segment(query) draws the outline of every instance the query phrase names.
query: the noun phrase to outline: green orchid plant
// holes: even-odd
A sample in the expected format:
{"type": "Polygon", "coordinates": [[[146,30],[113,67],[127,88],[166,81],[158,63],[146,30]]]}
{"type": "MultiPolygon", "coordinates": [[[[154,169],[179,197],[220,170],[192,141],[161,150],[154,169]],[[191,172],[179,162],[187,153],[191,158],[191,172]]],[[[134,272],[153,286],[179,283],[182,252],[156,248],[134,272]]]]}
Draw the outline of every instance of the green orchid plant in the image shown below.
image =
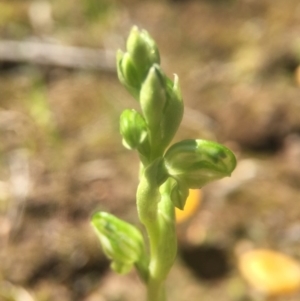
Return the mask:
{"type": "Polygon", "coordinates": [[[156,43],[145,30],[139,30],[135,25],[131,31],[126,44],[127,51],[123,53],[120,49],[117,54],[117,70],[119,80],[139,103],[141,111],[126,109],[120,116],[120,130],[123,140],[123,144],[126,148],[137,151],[140,161],[140,181],[137,189],[136,200],[138,216],[147,233],[146,239],[137,227],[126,222],[106,212],[96,212],[92,218],[92,224],[100,240],[104,252],[112,262],[111,267],[120,274],[128,273],[134,266],[147,288],[147,301],[167,301],[164,283],[176,257],[177,249],[177,241],[175,225],[175,207],[184,210],[185,203],[189,193],[189,189],[202,187],[209,182],[230,176],[236,165],[236,159],[234,155],[228,148],[215,142],[198,139],[194,140],[184,140],[169,146],[175,135],[183,117],[184,107],[177,74],[172,82],[160,68],[160,56],[156,43]]]}

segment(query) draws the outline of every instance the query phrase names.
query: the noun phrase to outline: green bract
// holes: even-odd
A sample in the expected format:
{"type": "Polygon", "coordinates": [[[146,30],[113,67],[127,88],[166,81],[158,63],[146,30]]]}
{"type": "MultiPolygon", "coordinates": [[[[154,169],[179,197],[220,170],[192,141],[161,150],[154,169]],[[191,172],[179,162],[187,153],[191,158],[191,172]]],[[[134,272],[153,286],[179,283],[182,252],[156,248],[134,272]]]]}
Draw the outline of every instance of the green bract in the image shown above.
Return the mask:
{"type": "Polygon", "coordinates": [[[103,250],[108,258],[109,258],[113,261],[111,267],[117,272],[122,274],[130,271],[133,265],[143,260],[145,255],[144,240],[140,231],[132,225],[106,212],[96,212],[92,218],[92,224],[102,245],[103,250]]]}
{"type": "Polygon", "coordinates": [[[165,165],[168,173],[176,179],[185,183],[190,188],[200,188],[209,182],[228,176],[230,176],[236,165],[236,160],[234,154],[226,147],[217,143],[204,140],[185,140],[171,146],[167,151],[164,157],[165,159],[165,165]]]}
{"type": "Polygon", "coordinates": [[[183,182],[179,182],[175,180],[173,180],[172,183],[171,193],[170,197],[172,202],[175,207],[181,210],[183,210],[188,196],[189,196],[189,189],[187,185],[183,182]]]}

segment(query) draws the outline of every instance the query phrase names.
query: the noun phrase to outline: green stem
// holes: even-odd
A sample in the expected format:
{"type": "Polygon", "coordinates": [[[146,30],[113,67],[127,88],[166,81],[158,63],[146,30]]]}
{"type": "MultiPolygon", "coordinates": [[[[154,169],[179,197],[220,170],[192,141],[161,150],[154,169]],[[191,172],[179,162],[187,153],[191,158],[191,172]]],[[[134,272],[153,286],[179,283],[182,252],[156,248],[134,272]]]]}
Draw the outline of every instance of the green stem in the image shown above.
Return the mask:
{"type": "Polygon", "coordinates": [[[150,278],[147,285],[147,301],[166,301],[166,295],[165,291],[164,284],[162,281],[158,281],[152,278],[150,278]]]}
{"type": "Polygon", "coordinates": [[[137,193],[137,206],[140,220],[144,225],[148,234],[150,249],[150,259],[147,286],[147,301],[166,301],[166,296],[164,286],[165,280],[174,262],[177,250],[177,243],[175,229],[175,216],[174,207],[170,199],[170,185],[169,181],[162,185],[160,191],[155,179],[156,175],[155,165],[152,167],[146,169],[141,178],[137,193]]]}

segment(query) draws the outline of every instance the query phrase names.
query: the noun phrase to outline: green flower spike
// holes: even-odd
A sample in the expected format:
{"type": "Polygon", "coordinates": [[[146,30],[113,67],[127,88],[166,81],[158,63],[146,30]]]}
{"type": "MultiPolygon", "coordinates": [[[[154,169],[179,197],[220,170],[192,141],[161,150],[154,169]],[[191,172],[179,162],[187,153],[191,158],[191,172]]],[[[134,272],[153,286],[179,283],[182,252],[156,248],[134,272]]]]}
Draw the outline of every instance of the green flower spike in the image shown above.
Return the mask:
{"type": "Polygon", "coordinates": [[[236,159],[233,153],[227,148],[217,143],[204,140],[185,140],[171,146],[167,151],[164,157],[165,161],[165,166],[169,174],[180,182],[184,183],[190,188],[200,188],[211,181],[223,178],[223,177],[230,176],[236,165],[236,159]]]}
{"type": "Polygon", "coordinates": [[[165,281],[175,260],[177,251],[177,242],[175,212],[175,208],[184,209],[190,188],[199,188],[210,182],[230,175],[236,165],[235,155],[227,148],[217,143],[203,140],[185,140],[168,147],[177,132],[183,116],[184,107],[177,75],[174,76],[174,81],[168,78],[160,66],[160,56],[155,42],[145,30],[140,30],[134,25],[126,42],[126,52],[118,51],[117,56],[117,69],[119,80],[125,87],[138,101],[141,109],[141,114],[134,110],[124,110],[120,118],[120,130],[123,140],[123,145],[129,149],[137,149],[140,161],[139,183],[136,195],[137,210],[140,221],[145,228],[147,235],[147,243],[145,243],[141,232],[135,227],[107,213],[101,212],[95,214],[92,219],[92,223],[101,242],[104,252],[112,261],[112,268],[121,273],[127,273],[134,265],[147,288],[147,301],[167,301],[165,286],[165,281]]]}
{"type": "Polygon", "coordinates": [[[112,260],[111,266],[117,273],[124,274],[129,272],[134,264],[144,266],[143,261],[147,260],[145,255],[144,240],[140,231],[132,225],[106,212],[98,212],[93,215],[91,222],[101,243],[103,250],[107,257],[112,260]]]}

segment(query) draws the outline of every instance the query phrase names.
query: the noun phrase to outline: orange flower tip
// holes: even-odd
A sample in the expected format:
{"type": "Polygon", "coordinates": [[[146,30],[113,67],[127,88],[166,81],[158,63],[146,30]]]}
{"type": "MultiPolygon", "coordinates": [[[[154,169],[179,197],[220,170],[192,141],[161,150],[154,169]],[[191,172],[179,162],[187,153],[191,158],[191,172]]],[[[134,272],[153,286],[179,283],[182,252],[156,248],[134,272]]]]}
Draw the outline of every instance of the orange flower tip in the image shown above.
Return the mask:
{"type": "Polygon", "coordinates": [[[183,210],[176,208],[175,207],[176,219],[177,224],[183,223],[189,219],[196,213],[199,206],[201,202],[202,194],[200,189],[190,189],[189,191],[189,195],[187,199],[183,210]]]}
{"type": "Polygon", "coordinates": [[[248,251],[240,255],[238,259],[238,263],[239,269],[242,275],[252,288],[266,295],[270,295],[275,296],[291,294],[300,290],[300,264],[292,258],[282,253],[271,250],[263,249],[254,250],[248,251]]]}

